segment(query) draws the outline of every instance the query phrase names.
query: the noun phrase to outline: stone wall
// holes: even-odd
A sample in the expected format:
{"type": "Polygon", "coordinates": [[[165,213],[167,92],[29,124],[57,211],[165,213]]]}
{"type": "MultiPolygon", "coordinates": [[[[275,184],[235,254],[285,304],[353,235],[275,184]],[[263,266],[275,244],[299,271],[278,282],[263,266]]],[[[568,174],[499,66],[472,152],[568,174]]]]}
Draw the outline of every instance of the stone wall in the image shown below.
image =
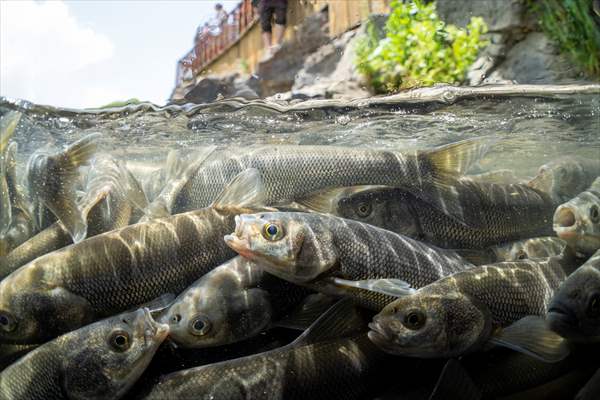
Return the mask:
{"type": "Polygon", "coordinates": [[[468,73],[468,84],[475,85],[485,83],[503,83],[507,82],[525,84],[567,83],[583,79],[582,74],[561,55],[555,45],[540,31],[533,16],[528,11],[523,0],[437,0],[436,5],[438,15],[447,23],[464,27],[473,15],[483,17],[489,29],[487,36],[491,43],[482,53],[468,73]]]}

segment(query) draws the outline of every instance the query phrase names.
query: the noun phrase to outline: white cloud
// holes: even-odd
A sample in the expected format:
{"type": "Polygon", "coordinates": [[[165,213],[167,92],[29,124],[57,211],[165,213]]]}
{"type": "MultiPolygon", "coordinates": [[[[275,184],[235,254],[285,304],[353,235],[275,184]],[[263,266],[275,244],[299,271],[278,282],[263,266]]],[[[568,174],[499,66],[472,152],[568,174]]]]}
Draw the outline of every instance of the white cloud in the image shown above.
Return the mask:
{"type": "Polygon", "coordinates": [[[117,88],[101,87],[94,87],[94,76],[86,74],[86,69],[110,60],[115,51],[113,44],[107,36],[81,24],[70,11],[68,5],[61,1],[44,1],[16,0],[10,1],[0,0],[0,95],[26,99],[37,103],[61,106],[90,106],[97,105],[118,99],[121,94],[117,88]],[[81,89],[85,84],[86,90],[81,89]]]}

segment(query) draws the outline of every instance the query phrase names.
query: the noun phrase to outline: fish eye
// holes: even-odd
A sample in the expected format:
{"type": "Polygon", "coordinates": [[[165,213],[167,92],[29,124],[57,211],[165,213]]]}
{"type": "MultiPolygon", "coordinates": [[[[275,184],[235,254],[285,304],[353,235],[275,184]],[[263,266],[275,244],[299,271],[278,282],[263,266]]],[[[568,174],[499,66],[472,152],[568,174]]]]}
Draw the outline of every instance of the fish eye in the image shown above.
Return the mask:
{"type": "Polygon", "coordinates": [[[586,315],[591,318],[596,318],[600,317],[600,293],[596,293],[591,296],[591,297],[588,303],[588,306],[586,311],[586,315]]]}
{"type": "Polygon", "coordinates": [[[597,205],[592,205],[589,212],[590,218],[593,223],[597,223],[600,222],[600,213],[597,205]]]}
{"type": "Polygon", "coordinates": [[[119,330],[112,333],[110,337],[109,342],[110,346],[115,350],[121,352],[126,351],[131,345],[129,333],[119,330]]]}
{"type": "Polygon", "coordinates": [[[526,252],[522,250],[521,250],[517,252],[516,258],[519,260],[524,260],[528,258],[528,256],[526,252]]]}
{"type": "Polygon", "coordinates": [[[284,233],[283,228],[273,223],[267,223],[263,226],[263,230],[262,233],[264,238],[271,241],[275,241],[279,240],[284,237],[284,233]]]}
{"type": "Polygon", "coordinates": [[[13,331],[16,327],[17,326],[16,321],[12,315],[11,315],[7,312],[0,311],[0,330],[4,331],[5,332],[9,332],[13,331]]]}
{"type": "Polygon", "coordinates": [[[366,202],[361,202],[363,203],[359,203],[356,209],[358,216],[362,218],[368,217],[371,213],[372,212],[372,208],[371,204],[366,202]]]}
{"type": "Polygon", "coordinates": [[[211,327],[211,323],[206,317],[202,316],[198,316],[191,321],[189,327],[192,334],[198,336],[202,336],[206,334],[210,331],[211,327]]]}
{"type": "Polygon", "coordinates": [[[417,330],[421,328],[425,324],[426,318],[422,312],[418,311],[411,311],[404,316],[403,325],[407,328],[411,330],[417,330]]]}

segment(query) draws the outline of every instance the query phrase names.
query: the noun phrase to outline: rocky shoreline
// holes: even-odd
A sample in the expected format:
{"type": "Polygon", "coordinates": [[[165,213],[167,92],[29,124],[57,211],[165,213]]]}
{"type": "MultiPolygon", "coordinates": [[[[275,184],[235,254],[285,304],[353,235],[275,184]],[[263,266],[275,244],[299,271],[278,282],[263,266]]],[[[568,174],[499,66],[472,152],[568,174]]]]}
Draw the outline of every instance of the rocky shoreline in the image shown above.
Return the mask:
{"type": "MultiPolygon", "coordinates": [[[[356,58],[355,45],[365,34],[365,23],[331,40],[328,34],[327,13],[317,13],[307,18],[298,30],[296,40],[285,43],[275,54],[260,63],[255,74],[249,75],[236,72],[225,75],[207,75],[197,80],[196,84],[183,95],[174,96],[170,101],[175,104],[192,103],[200,104],[231,97],[239,97],[249,100],[261,98],[269,100],[287,102],[295,100],[320,99],[346,99],[365,98],[372,95],[354,64],[356,58]]],[[[521,0],[436,0],[437,13],[446,23],[464,27],[472,16],[482,16],[488,27],[487,37],[490,43],[481,53],[467,73],[464,85],[501,84],[553,84],[592,83],[559,52],[557,47],[541,30],[521,0]]],[[[387,15],[372,15],[370,19],[383,38],[387,15]]]]}

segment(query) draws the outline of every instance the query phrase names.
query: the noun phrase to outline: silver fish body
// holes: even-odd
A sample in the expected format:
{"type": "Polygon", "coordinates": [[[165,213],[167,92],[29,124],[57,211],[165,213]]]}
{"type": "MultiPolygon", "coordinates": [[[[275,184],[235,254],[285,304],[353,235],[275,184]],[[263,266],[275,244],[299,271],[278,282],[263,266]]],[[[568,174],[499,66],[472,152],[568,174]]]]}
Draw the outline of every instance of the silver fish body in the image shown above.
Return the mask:
{"type": "MultiPolygon", "coordinates": [[[[385,307],[373,320],[369,337],[384,350],[395,354],[426,358],[451,357],[482,349],[492,339],[513,324],[530,316],[545,316],[548,305],[561,284],[566,279],[570,266],[567,261],[555,257],[545,260],[527,260],[516,262],[508,262],[476,267],[441,279],[408,295],[402,296],[385,307]]],[[[543,338],[536,338],[540,343],[543,338]]],[[[533,329],[529,334],[534,336],[533,329]]]]}
{"type": "Polygon", "coordinates": [[[339,278],[349,281],[360,281],[387,278],[402,279],[417,287],[421,287],[453,273],[467,269],[473,266],[454,251],[437,248],[389,231],[359,222],[321,214],[282,212],[242,215],[238,218],[235,231],[226,237],[227,244],[243,256],[257,262],[267,271],[283,279],[302,284],[327,294],[353,296],[364,306],[378,310],[394,298],[382,294],[337,284],[331,279],[339,278]],[[277,231],[274,235],[269,234],[270,229],[277,231]]]}
{"type": "MultiPolygon", "coordinates": [[[[328,146],[264,146],[248,151],[236,151],[232,150],[218,159],[202,165],[185,185],[181,189],[174,201],[172,212],[179,212],[204,207],[211,203],[227,182],[234,176],[246,168],[256,168],[263,177],[266,193],[266,205],[272,205],[290,202],[316,191],[333,187],[377,184],[404,187],[440,206],[435,188],[439,182],[449,175],[459,175],[470,165],[487,151],[489,144],[484,141],[464,141],[427,151],[420,151],[403,153],[397,151],[343,148],[328,146]]],[[[453,209],[457,214],[462,210],[453,209]]]]}
{"type": "Polygon", "coordinates": [[[101,321],[66,334],[37,348],[0,373],[0,400],[34,400],[86,398],[103,399],[120,399],[140,376],[152,358],[158,347],[168,334],[168,328],[154,321],[147,310],[138,310],[101,321]]]}
{"type": "Polygon", "coordinates": [[[95,236],[78,243],[42,256],[21,267],[0,282],[0,315],[13,321],[15,326],[8,330],[0,331],[0,341],[23,343],[51,338],[102,317],[114,314],[154,299],[165,293],[179,293],[202,275],[235,255],[222,241],[222,236],[234,228],[234,214],[210,209],[206,209],[134,225],[95,236]]]}
{"type": "MultiPolygon", "coordinates": [[[[367,338],[364,332],[350,332],[335,319],[326,322],[332,315],[328,312],[320,318],[298,339],[292,344],[267,352],[172,373],[161,378],[144,399],[174,399],[192,397],[199,399],[227,400],[244,399],[329,399],[334,398],[353,399],[362,398],[386,377],[381,364],[385,357],[367,338]],[[310,337],[316,332],[316,337],[310,337]]],[[[350,317],[346,315],[339,315],[347,321],[350,317]]]]}
{"type": "Polygon", "coordinates": [[[199,348],[226,345],[252,337],[269,328],[272,323],[286,314],[310,293],[307,290],[279,279],[262,271],[250,262],[240,257],[236,257],[211,271],[195,282],[176,298],[171,305],[158,316],[157,321],[170,325],[170,339],[179,346],[190,348],[199,348]]]}
{"type": "MultiPolygon", "coordinates": [[[[134,206],[128,196],[129,190],[129,176],[114,159],[107,157],[98,157],[94,162],[88,173],[85,196],[77,203],[82,211],[82,215],[87,224],[87,237],[92,237],[98,234],[127,226],[131,222],[134,206]]],[[[71,235],[61,222],[55,222],[10,252],[7,256],[0,260],[0,279],[8,275],[19,267],[33,260],[38,257],[73,243],[71,235]]]]}
{"type": "MultiPolygon", "coordinates": [[[[60,220],[76,242],[83,240],[87,232],[87,225],[76,202],[75,189],[75,184],[78,178],[77,171],[79,167],[87,163],[96,150],[96,144],[99,134],[90,134],[72,144],[62,151],[53,153],[43,152],[36,152],[29,158],[26,171],[29,193],[38,216],[43,215],[45,209],[50,211],[60,220]]],[[[45,227],[42,221],[38,221],[41,228],[45,227]]]]}
{"type": "MultiPolygon", "coordinates": [[[[511,184],[505,185],[473,182],[466,180],[454,180],[450,187],[437,189],[442,197],[457,196],[460,207],[464,211],[460,220],[425,202],[405,189],[384,187],[350,188],[346,191],[339,191],[331,201],[331,210],[317,210],[330,212],[340,217],[353,219],[387,229],[444,248],[454,248],[481,249],[499,243],[552,234],[552,216],[556,206],[548,196],[541,192],[521,184],[511,184]]],[[[310,201],[306,204],[310,208],[310,201]]]]}

